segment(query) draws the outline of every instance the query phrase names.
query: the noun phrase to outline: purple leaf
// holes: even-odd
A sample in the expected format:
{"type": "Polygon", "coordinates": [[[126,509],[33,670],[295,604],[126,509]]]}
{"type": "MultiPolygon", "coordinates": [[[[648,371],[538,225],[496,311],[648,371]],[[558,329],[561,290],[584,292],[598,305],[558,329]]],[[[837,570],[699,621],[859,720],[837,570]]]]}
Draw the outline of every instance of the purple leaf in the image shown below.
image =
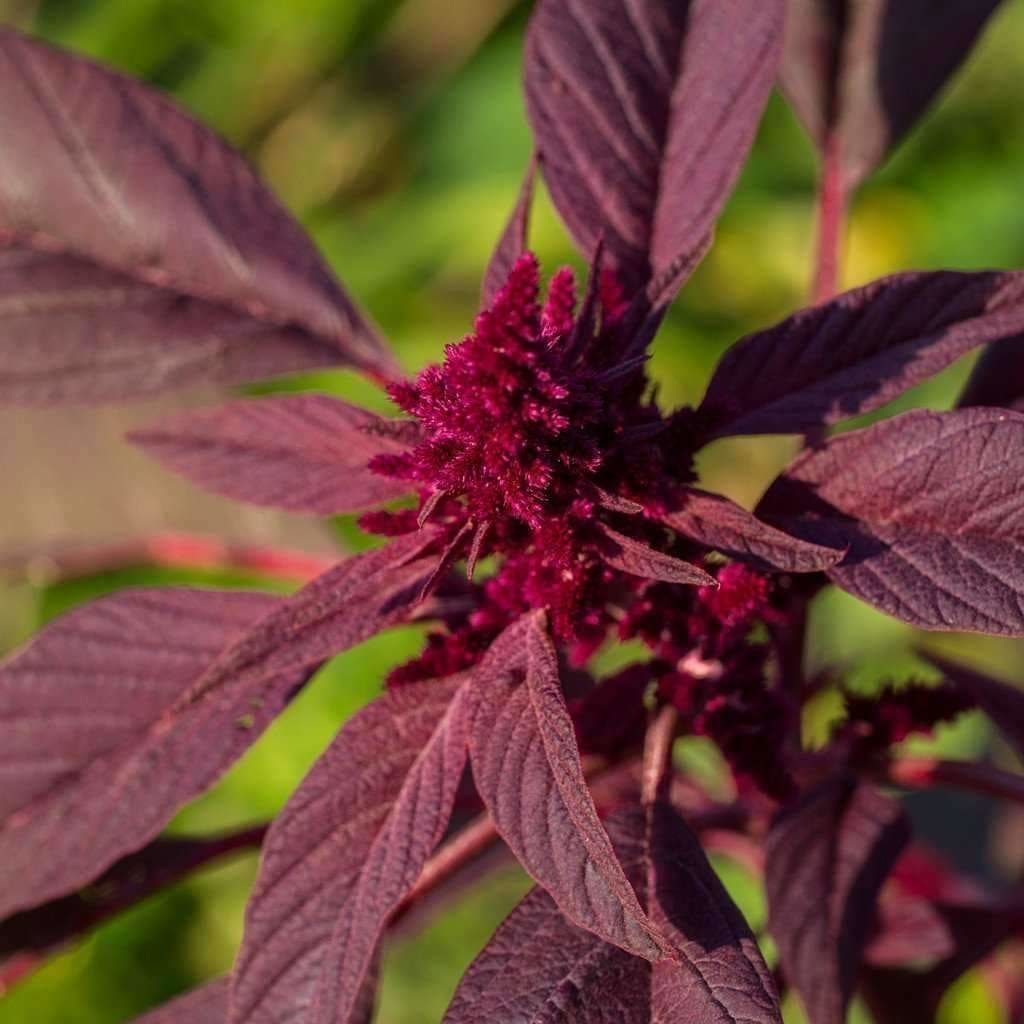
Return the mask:
{"type": "Polygon", "coordinates": [[[657,303],[669,300],[690,268],[690,257],[702,247],[743,163],[774,80],[781,52],[784,5],[780,0],[691,0],[672,4],[653,0],[540,0],[527,33],[525,76],[527,108],[552,200],[587,258],[603,237],[611,263],[633,294],[654,279],[657,303]]]}
{"type": "Polygon", "coordinates": [[[650,1024],[650,964],[570,923],[544,889],[534,888],[510,914],[463,977],[444,1019],[444,1024],[598,1024],[650,1024]]]}
{"type": "Polygon", "coordinates": [[[351,364],[380,374],[393,366],[380,338],[341,289],[305,234],[238,154],[156,92],[131,79],[6,29],[0,29],[0,127],[5,141],[0,158],[0,298],[7,312],[0,330],[0,402],[92,401],[121,398],[195,381],[233,383],[321,365],[351,364]]]}
{"type": "MultiPolygon", "coordinates": [[[[17,785],[17,807],[0,825],[0,918],[87,885],[115,861],[153,839],[181,805],[206,789],[257,739],[316,665],[407,616],[411,599],[436,559],[430,556],[409,562],[430,540],[416,534],[337,565],[262,617],[253,614],[253,596],[237,592],[175,591],[171,609],[136,621],[132,605],[121,611],[122,594],[101,603],[100,621],[69,616],[51,625],[28,649],[0,668],[0,689],[11,709],[9,729],[49,730],[36,746],[4,748],[4,772],[17,785]],[[85,703],[67,680],[80,678],[82,661],[88,668],[85,703]],[[60,729],[56,711],[78,725],[86,736],[70,740],[71,728],[60,729]],[[109,604],[117,613],[106,619],[101,610],[109,604]],[[75,753],[65,760],[65,746],[75,753]]],[[[144,591],[142,601],[163,606],[165,591],[144,591]]],[[[261,596],[260,614],[275,606],[261,596]]]]}
{"type": "Polygon", "coordinates": [[[946,992],[959,977],[993,953],[1003,942],[1024,930],[1024,911],[1019,900],[1008,900],[1004,898],[973,903],[936,903],[933,909],[943,921],[955,947],[950,954],[926,970],[872,967],[866,969],[861,980],[861,991],[877,1024],[933,1024],[940,1004],[946,992]]]}
{"type": "Polygon", "coordinates": [[[517,201],[487,267],[482,287],[481,308],[488,308],[507,280],[515,262],[528,246],[529,225],[536,173],[536,156],[531,157],[517,201]]]}
{"type": "Polygon", "coordinates": [[[924,652],[923,657],[943,672],[946,681],[954,685],[978,705],[1005,736],[1019,755],[1024,758],[1024,691],[1008,683],[1000,681],[930,652],[924,652]]]}
{"type": "Polygon", "coordinates": [[[877,409],[981,344],[1015,334],[1024,328],[1024,276],[1016,272],[942,272],[897,274],[843,294],[828,303],[802,310],[770,329],[748,336],[729,349],[716,368],[699,411],[710,436],[801,432],[877,409]]]}
{"type": "Polygon", "coordinates": [[[811,1024],[842,1024],[857,979],[879,891],[909,837],[909,827],[900,805],[871,787],[844,777],[826,782],[783,811],[773,825],[766,843],[766,886],[769,908],[769,927],[777,943],[784,973],[800,994],[811,1024]]]}
{"type": "Polygon", "coordinates": [[[730,901],[694,837],[670,807],[657,804],[648,825],[646,815],[638,809],[610,816],[607,825],[617,854],[638,891],[647,898],[673,944],[672,954],[653,965],[568,922],[547,892],[535,888],[509,916],[463,978],[445,1018],[445,1024],[481,1024],[499,1019],[504,1024],[621,1024],[644,1024],[682,1020],[721,1024],[782,1024],[773,985],[745,921],[730,901]]]}
{"type": "Polygon", "coordinates": [[[648,808],[647,841],[647,902],[652,919],[671,943],[679,962],[666,958],[652,965],[652,1022],[667,1022],[684,1018],[716,1024],[783,1024],[773,981],[748,926],[711,867],[697,839],[671,806],[658,801],[648,808]]]}
{"type": "Polygon", "coordinates": [[[9,971],[19,977],[105,921],[212,862],[235,853],[258,848],[265,832],[263,826],[209,838],[161,838],[115,864],[86,889],[0,921],[0,991],[4,986],[9,971]]]}
{"type": "Polygon", "coordinates": [[[245,936],[233,980],[230,1022],[236,1024],[293,1020],[337,1024],[357,1022],[360,997],[387,919],[411,888],[445,830],[466,758],[466,702],[463,677],[414,684],[394,690],[359,712],[343,729],[295,793],[269,833],[259,879],[247,911],[245,936]]]}
{"type": "Polygon", "coordinates": [[[974,366],[957,404],[961,407],[978,406],[1000,406],[1024,412],[1024,334],[996,341],[987,347],[974,366]]]}
{"type": "Polygon", "coordinates": [[[227,978],[220,978],[188,993],[135,1020],[134,1024],[224,1024],[228,1000],[228,989],[227,978]]]}
{"type": "Polygon", "coordinates": [[[953,953],[954,943],[950,930],[942,916],[929,900],[903,893],[884,890],[876,908],[876,917],[869,940],[864,950],[864,961],[867,966],[885,968],[919,964],[943,959],[953,953]]]}
{"type": "Polygon", "coordinates": [[[683,503],[680,509],[661,517],[660,521],[682,535],[729,556],[754,565],[761,569],[791,572],[816,572],[825,570],[842,559],[844,551],[807,542],[791,536],[762,522],[749,512],[726,497],[687,487],[682,493],[683,503]]]}
{"type": "Polygon", "coordinates": [[[189,410],[127,436],[167,467],[214,493],[255,504],[323,515],[359,511],[408,492],[411,485],[372,473],[366,465],[375,455],[400,453],[406,446],[389,439],[377,416],[327,395],[296,394],[231,402],[209,410],[189,410]]]}
{"type": "Polygon", "coordinates": [[[609,565],[624,572],[644,578],[672,583],[717,587],[718,583],[714,578],[697,566],[657,550],[642,542],[623,534],[604,524],[600,524],[602,533],[610,543],[602,552],[602,558],[609,565]]]}
{"type": "Polygon", "coordinates": [[[901,141],[969,52],[984,23],[999,4],[997,0],[817,0],[790,0],[781,82],[791,103],[820,150],[837,144],[847,185],[857,185],[901,141]]]}
{"type": "Polygon", "coordinates": [[[0,666],[0,816],[9,820],[16,811],[69,778],[79,775],[93,762],[135,740],[190,687],[228,643],[276,606],[280,599],[256,592],[168,589],[128,589],[73,610],[43,629],[29,645],[0,666]]]}
{"type": "Polygon", "coordinates": [[[583,774],[573,728],[559,680],[556,655],[544,628],[542,613],[530,613],[506,629],[494,643],[474,673],[472,683],[475,706],[470,734],[470,758],[476,785],[498,831],[526,869],[547,890],[570,920],[628,951],[653,960],[662,955],[661,941],[640,905],[599,820],[583,774]]]}
{"type": "Polygon", "coordinates": [[[827,571],[830,579],[839,586],[884,611],[921,628],[972,631],[1004,635],[1024,635],[1024,493],[1019,484],[1024,468],[1024,414],[980,408],[942,413],[919,410],[831,439],[823,447],[803,453],[771,487],[757,511],[765,518],[810,541],[851,548],[843,562],[827,571]]]}

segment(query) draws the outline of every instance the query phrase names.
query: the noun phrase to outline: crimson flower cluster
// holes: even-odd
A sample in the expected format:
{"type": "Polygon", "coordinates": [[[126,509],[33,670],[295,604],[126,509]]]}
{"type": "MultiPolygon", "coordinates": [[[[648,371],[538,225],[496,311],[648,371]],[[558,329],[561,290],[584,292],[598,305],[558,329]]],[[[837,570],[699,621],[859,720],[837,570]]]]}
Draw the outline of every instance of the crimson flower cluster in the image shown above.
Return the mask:
{"type": "MultiPolygon", "coordinates": [[[[522,192],[490,262],[473,331],[412,381],[401,375],[384,341],[242,157],[161,96],[125,77],[6,29],[0,30],[0,309],[0,400],[27,403],[119,400],[195,381],[231,385],[313,367],[347,365],[386,387],[399,415],[384,418],[328,394],[280,393],[172,416],[132,434],[134,444],[199,486],[246,502],[319,515],[353,515],[379,545],[312,572],[309,559],[224,548],[225,560],[306,579],[290,596],[238,589],[129,587],[66,613],[0,665],[0,993],[58,948],[150,893],[239,848],[263,847],[235,969],[145,1017],[146,1024],[366,1024],[373,1016],[381,950],[392,927],[431,897],[475,880],[487,849],[505,847],[537,883],[464,975],[444,1020],[781,1024],[784,991],[796,991],[812,1024],[841,1024],[857,991],[880,1023],[932,1020],[950,983],[1024,928],[1024,899],[963,879],[918,838],[893,787],[961,786],[1021,802],[1024,781],[995,767],[909,756],[899,745],[974,708],[986,712],[1024,753],[1024,698],[1011,686],[927,654],[942,682],[884,686],[872,699],[847,692],[837,665],[809,673],[804,654],[813,600],[832,585],[917,629],[1024,635],[1024,393],[1007,393],[1024,326],[1024,279],[1019,271],[900,273],[836,297],[836,262],[845,200],[909,127],[968,50],[996,2],[949,6],[934,29],[928,0],[855,5],[827,18],[818,0],[593,0],[537,0],[527,32],[523,76],[535,150],[522,192]],[[730,347],[696,408],[662,409],[645,365],[672,299],[704,255],[777,78],[821,151],[821,236],[814,304],[730,347]],[[275,821],[225,836],[162,837],[177,810],[216,782],[333,655],[410,621],[425,626],[421,653],[391,671],[382,694],[346,722],[275,821]],[[698,486],[695,455],[714,439],[747,434],[797,435],[804,447],[751,510],[698,486]],[[832,425],[871,412],[978,347],[989,347],[955,410],[916,410],[836,434],[832,425]],[[585,287],[565,268],[544,287],[528,234],[534,177],[539,172],[588,269],[585,287]],[[712,870],[707,851],[737,859],[766,886],[770,958],[712,870]],[[718,789],[688,773],[673,753],[690,736],[715,743],[730,770],[718,789]],[[826,687],[842,693],[846,708],[823,746],[804,742],[804,716],[826,687]]],[[[54,563],[97,567],[97,555],[54,563]]]]}

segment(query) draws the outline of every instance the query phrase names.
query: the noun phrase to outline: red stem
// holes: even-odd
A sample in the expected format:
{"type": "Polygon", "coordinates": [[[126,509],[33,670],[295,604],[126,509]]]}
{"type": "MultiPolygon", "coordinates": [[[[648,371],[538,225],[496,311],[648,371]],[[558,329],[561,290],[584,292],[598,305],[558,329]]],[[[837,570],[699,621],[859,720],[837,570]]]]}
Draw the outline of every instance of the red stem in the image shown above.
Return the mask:
{"type": "Polygon", "coordinates": [[[989,796],[1024,804],[1024,776],[1004,771],[990,765],[966,761],[953,761],[920,756],[899,758],[888,762],[883,766],[882,775],[883,780],[903,787],[925,789],[943,786],[967,790],[989,796]]]}
{"type": "Polygon", "coordinates": [[[42,585],[129,568],[145,566],[178,569],[232,570],[248,571],[301,583],[316,577],[336,563],[337,558],[269,546],[231,543],[216,538],[172,532],[163,532],[132,540],[89,546],[79,546],[0,557],[0,576],[25,578],[42,585]]]}
{"type": "Polygon", "coordinates": [[[844,240],[847,196],[840,156],[838,135],[833,134],[827,143],[823,158],[818,189],[818,238],[812,301],[818,303],[826,301],[836,295],[839,285],[841,254],[844,240]]]}

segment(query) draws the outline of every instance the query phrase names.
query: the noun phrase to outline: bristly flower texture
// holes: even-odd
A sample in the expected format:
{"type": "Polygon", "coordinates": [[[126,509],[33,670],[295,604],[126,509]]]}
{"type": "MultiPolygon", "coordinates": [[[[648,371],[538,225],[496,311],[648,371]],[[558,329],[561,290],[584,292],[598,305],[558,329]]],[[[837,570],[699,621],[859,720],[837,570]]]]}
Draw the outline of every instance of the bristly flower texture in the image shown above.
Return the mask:
{"type": "Polygon", "coordinates": [[[145,1017],[147,1024],[366,1024],[373,1016],[381,947],[409,910],[479,879],[482,854],[503,844],[537,883],[464,975],[444,1021],[780,1024],[782,991],[796,991],[812,1024],[841,1024],[858,990],[880,1024],[932,1020],[949,984],[1024,929],[1024,892],[1001,896],[948,868],[883,787],[957,786],[1024,803],[1024,779],[995,767],[912,755],[902,745],[978,708],[1024,753],[1024,699],[1014,687],[923,651],[920,678],[854,695],[839,665],[807,666],[811,603],[833,585],[916,628],[1024,637],[1024,395],[1010,387],[1024,325],[1021,272],[904,272],[834,296],[847,194],[877,166],[965,55],[996,1],[950,8],[931,32],[928,0],[853,5],[826,19],[817,0],[793,0],[784,39],[784,0],[537,0],[526,35],[524,80],[536,153],[488,269],[473,331],[410,381],[298,226],[233,150],[146,86],[4,28],[0,33],[0,308],[0,400],[15,404],[118,400],[201,380],[227,386],[312,367],[348,365],[385,387],[399,414],[383,418],[327,394],[281,393],[173,416],[131,435],[135,444],[200,487],[247,502],[318,515],[352,514],[381,545],[324,567],[294,553],[198,545],[177,537],[52,557],[57,571],[97,570],[135,555],[180,565],[200,556],[305,583],[288,597],[235,589],[125,588],[59,617],[0,665],[0,993],[65,944],[151,893],[236,850],[263,846],[235,969],[145,1017]],[[646,361],[670,302],[704,255],[777,76],[823,156],[815,304],[735,343],[720,361],[697,408],[662,409],[646,361]],[[160,837],[177,810],[216,782],[329,658],[392,626],[423,623],[422,651],[390,672],[383,694],[348,720],[274,822],[224,836],[160,837]],[[751,509],[698,486],[696,455],[712,440],[744,434],[801,436],[804,448],[751,509]],[[989,346],[956,410],[909,412],[840,434],[832,425],[875,410],[979,346],[989,346]],[[586,283],[562,268],[545,285],[527,236],[537,172],[588,266],[586,283]],[[775,969],[709,863],[708,850],[733,858],[764,881],[775,969]],[[830,692],[845,703],[822,745],[808,746],[806,727],[830,692]],[[716,782],[686,768],[701,743],[724,763],[716,782]],[[883,68],[903,98],[888,105],[869,81],[883,68]]]}

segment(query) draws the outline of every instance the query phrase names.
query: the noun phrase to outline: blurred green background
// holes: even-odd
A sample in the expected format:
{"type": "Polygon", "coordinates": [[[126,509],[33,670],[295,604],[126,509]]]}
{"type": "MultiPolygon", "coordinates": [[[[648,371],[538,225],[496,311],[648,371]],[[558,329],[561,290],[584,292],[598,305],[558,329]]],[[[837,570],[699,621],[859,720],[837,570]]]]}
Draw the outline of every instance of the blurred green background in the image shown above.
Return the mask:
{"type": "MultiPolygon", "coordinates": [[[[439,357],[443,345],[465,333],[475,310],[481,271],[513,200],[530,147],[518,81],[521,39],[529,4],[505,0],[180,0],[0,0],[0,19],[94,56],[167,90],[244,151],[313,235],[347,286],[382,325],[409,371],[439,357]]],[[[1024,8],[1007,4],[942,102],[855,201],[844,282],[850,286],[901,268],[1024,266],[1024,8]]],[[[655,345],[653,366],[665,404],[697,401],[715,360],[730,342],[800,306],[807,289],[813,233],[814,155],[786,106],[775,96],[744,176],[720,223],[716,244],[677,304],[655,345]]],[[[229,967],[240,936],[244,899],[255,874],[254,856],[209,871],[119,918],[0,1000],[0,1024],[115,1024],[229,967]]],[[[415,650],[419,633],[411,629],[380,638],[334,661],[227,779],[174,822],[177,831],[208,831],[265,819],[277,810],[344,718],[374,694],[387,667],[415,650]]],[[[439,1021],[459,974],[527,885],[521,874],[509,869],[389,949],[379,1020],[386,1024],[439,1021]]],[[[829,594],[815,606],[811,658],[840,660],[864,690],[920,669],[910,651],[915,635],[839,594],[829,594]]],[[[0,590],[0,637],[10,646],[59,610],[111,587],[137,582],[189,580],[195,576],[138,570],[76,584],[0,590]]],[[[750,504],[794,450],[789,441],[750,439],[718,443],[701,461],[707,484],[750,504]]],[[[972,802],[949,798],[944,807],[968,842],[950,852],[963,863],[1016,875],[1024,858],[1010,821],[994,820],[972,802]]],[[[975,976],[955,987],[943,1009],[942,1024],[1000,1022],[1000,1009],[975,976]]],[[[943,636],[934,646],[1012,675],[1021,669],[1020,647],[1011,643],[943,636]]],[[[576,259],[543,196],[535,220],[534,243],[548,269],[576,259]]],[[[897,403],[948,407],[969,369],[963,362],[897,403]]],[[[994,740],[974,716],[937,739],[946,752],[966,756],[989,750],[994,740]]],[[[287,386],[327,388],[384,410],[385,400],[362,382],[342,372],[304,378],[287,386]]],[[[735,864],[719,866],[756,927],[764,921],[762,899],[735,864]]],[[[807,719],[808,736],[819,737],[837,702],[826,697],[807,719]]],[[[351,523],[337,523],[339,540],[356,545],[351,523]]],[[[927,829],[936,812],[925,803],[916,812],[927,829]]],[[[207,575],[200,582],[253,583],[207,575]]]]}

